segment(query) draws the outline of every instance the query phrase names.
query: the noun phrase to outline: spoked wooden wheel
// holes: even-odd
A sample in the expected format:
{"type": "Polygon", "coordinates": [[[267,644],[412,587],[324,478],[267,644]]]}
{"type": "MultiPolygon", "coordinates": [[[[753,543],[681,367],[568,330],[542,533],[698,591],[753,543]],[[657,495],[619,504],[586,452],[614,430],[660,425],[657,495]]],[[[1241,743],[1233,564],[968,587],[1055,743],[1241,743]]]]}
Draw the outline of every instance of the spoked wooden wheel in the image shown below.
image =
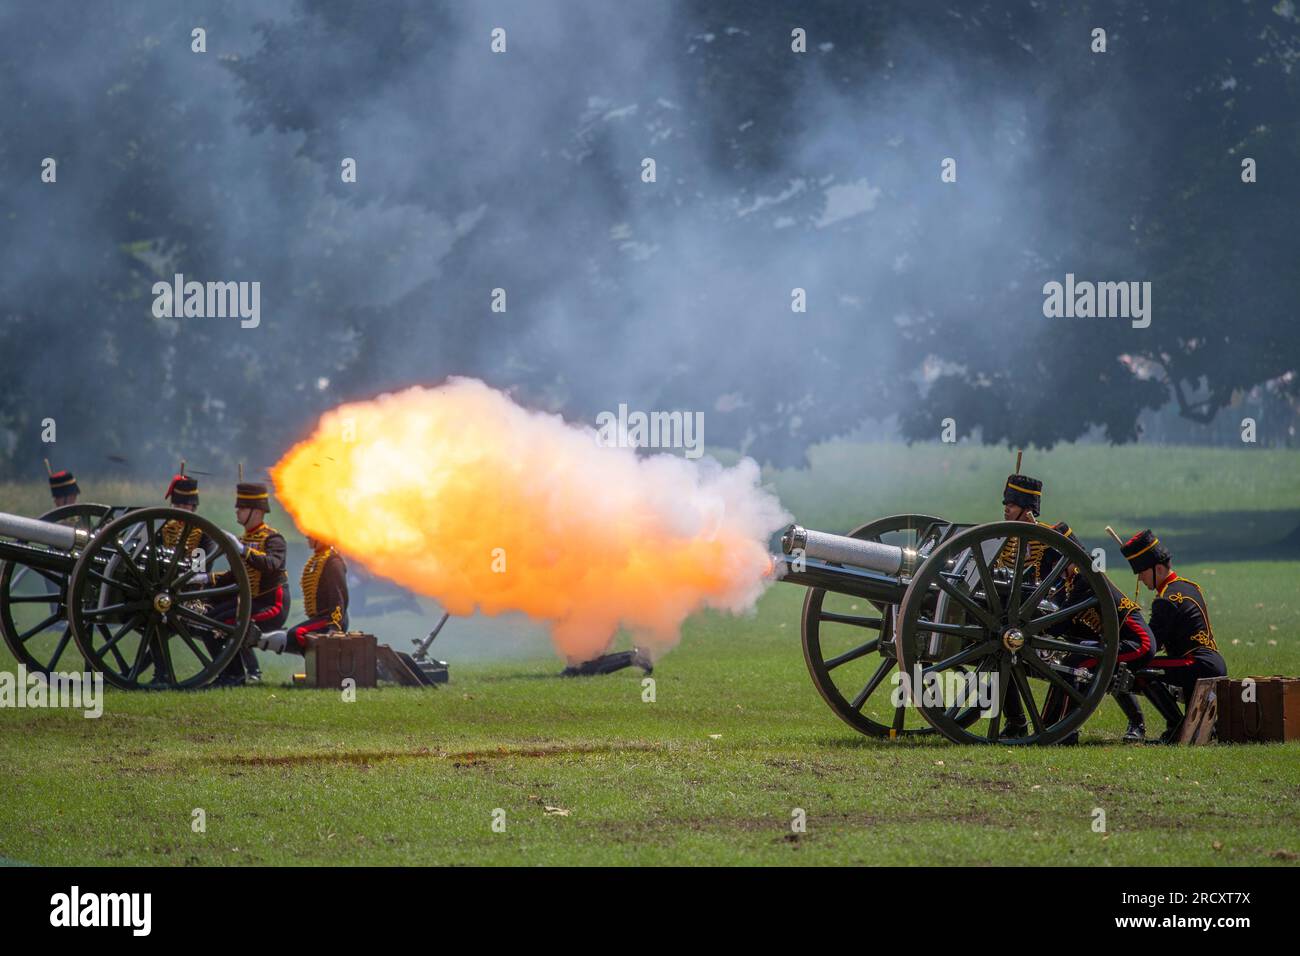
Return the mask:
{"type": "Polygon", "coordinates": [[[201,687],[217,677],[240,649],[251,615],[251,595],[246,570],[234,545],[216,525],[192,512],[161,507],[137,510],[114,520],[99,531],[76,562],[69,583],[69,616],[74,640],[90,665],[103,672],[106,682],[123,689],[201,687]],[[195,528],[208,537],[213,550],[203,555],[201,569],[184,546],[167,547],[162,528],[171,520],[180,533],[171,539],[186,542],[195,528]],[[223,573],[221,583],[210,586],[200,574],[223,573]]]}
{"type": "MultiPolygon", "coordinates": [[[[83,664],[72,641],[66,606],[69,573],[0,561],[0,633],[12,654],[30,672],[53,673],[62,663],[64,670],[80,670],[83,664]]],[[[39,520],[81,528],[92,533],[110,518],[124,509],[93,503],[78,503],[57,508],[40,516],[39,520]]]]}
{"type": "Polygon", "coordinates": [[[1075,543],[1049,527],[1021,522],[1000,522],[968,528],[937,547],[912,580],[899,611],[899,665],[914,678],[911,687],[919,714],[945,737],[956,743],[1055,744],[1080,727],[1105,698],[1118,656],[1118,619],[1114,600],[1105,575],[1092,569],[1091,557],[1075,543]],[[1076,617],[1096,610],[1102,631],[1095,643],[1083,644],[1071,635],[1076,617]],[[1060,555],[1039,581],[1025,557],[1034,542],[1060,555]],[[990,566],[1009,538],[1017,540],[1011,568],[995,570],[990,566]],[[1023,714],[1029,723],[1026,734],[1006,737],[1005,717],[1012,712],[1023,714]],[[1070,593],[1080,597],[1059,609],[1051,600],[1066,595],[1060,587],[1070,566],[1074,568],[1070,593]],[[1049,689],[1069,705],[1050,715],[1042,711],[1049,689]],[[959,719],[973,697],[981,702],[974,721],[963,727],[959,719]],[[944,609],[960,610],[963,623],[952,623],[944,609]],[[974,677],[960,677],[961,667],[974,677]]]}
{"type": "MultiPolygon", "coordinates": [[[[820,588],[808,588],[802,616],[802,640],[805,659],[815,687],[838,717],[860,732],[869,736],[886,737],[933,732],[915,713],[909,718],[905,708],[895,708],[891,699],[897,682],[892,679],[897,665],[894,649],[896,605],[837,594],[820,588]]],[[[918,514],[903,514],[880,519],[856,528],[849,536],[914,549],[927,526],[944,519],[918,514]]]]}

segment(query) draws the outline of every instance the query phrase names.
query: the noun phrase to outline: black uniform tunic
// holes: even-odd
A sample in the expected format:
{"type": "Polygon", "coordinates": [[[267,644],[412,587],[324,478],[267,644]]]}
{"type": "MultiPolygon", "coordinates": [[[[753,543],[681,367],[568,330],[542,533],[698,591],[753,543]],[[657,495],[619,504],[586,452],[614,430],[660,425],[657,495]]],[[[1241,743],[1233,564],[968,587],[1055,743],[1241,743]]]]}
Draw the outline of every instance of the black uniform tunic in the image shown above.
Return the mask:
{"type": "Polygon", "coordinates": [[[308,636],[313,633],[334,630],[347,631],[348,593],[346,579],[347,569],[343,558],[331,546],[315,551],[304,567],[301,582],[305,611],[309,619],[290,628],[285,650],[305,654],[308,636]]]}
{"type": "MultiPolygon", "coordinates": [[[[252,614],[250,626],[266,631],[283,627],[289,615],[290,598],[285,568],[287,547],[284,537],[276,530],[263,522],[254,528],[246,530],[241,539],[245,546],[243,559],[252,595],[252,614]]],[[[223,677],[233,679],[260,674],[255,653],[250,647],[242,647],[223,673],[223,677]]],[[[209,612],[213,618],[232,623],[237,613],[238,598],[219,603],[209,612]]],[[[215,585],[230,583],[231,572],[221,572],[213,576],[215,585]]],[[[214,654],[220,645],[218,639],[205,638],[214,654]]],[[[236,638],[243,641],[243,634],[236,638]]]]}
{"type": "Polygon", "coordinates": [[[1198,585],[1171,572],[1161,585],[1152,605],[1151,626],[1163,654],[1150,661],[1149,668],[1161,670],[1164,682],[1183,688],[1184,700],[1189,700],[1197,679],[1207,677],[1221,677],[1226,675],[1226,665],[1217,648],[1203,593],[1198,585]]]}
{"type": "MultiPolygon", "coordinates": [[[[1119,626],[1119,648],[1118,661],[1134,669],[1145,666],[1155,653],[1156,643],[1137,603],[1125,595],[1107,578],[1105,582],[1117,609],[1119,626]]],[[[1094,606],[1074,615],[1063,625],[1052,629],[1052,633],[1082,644],[1094,644],[1100,648],[1103,630],[1101,616],[1094,606]]],[[[1058,606],[1065,608],[1084,602],[1093,595],[1092,587],[1072,564],[1060,576],[1059,583],[1053,590],[1052,598],[1058,606]]],[[[1050,575],[1063,556],[1058,550],[1032,541],[1027,556],[1027,568],[1033,568],[1031,580],[1039,580],[1050,575]]],[[[1051,528],[1086,550],[1067,523],[1059,522],[1051,528]]],[[[1071,658],[1070,664],[1091,669],[1096,663],[1096,659],[1071,658]]],[[[1003,567],[1014,563],[1014,538],[1008,542],[1010,552],[1006,559],[998,558],[1003,567]]]]}
{"type": "MultiPolygon", "coordinates": [[[[282,627],[287,619],[289,607],[286,566],[287,546],[283,535],[267,524],[263,523],[247,531],[240,537],[246,548],[243,558],[252,594],[252,620],[263,631],[282,627]]],[[[238,601],[232,600],[213,607],[212,616],[222,620],[233,620],[238,601]]],[[[214,576],[214,584],[229,583],[230,572],[222,572],[214,576]]]]}

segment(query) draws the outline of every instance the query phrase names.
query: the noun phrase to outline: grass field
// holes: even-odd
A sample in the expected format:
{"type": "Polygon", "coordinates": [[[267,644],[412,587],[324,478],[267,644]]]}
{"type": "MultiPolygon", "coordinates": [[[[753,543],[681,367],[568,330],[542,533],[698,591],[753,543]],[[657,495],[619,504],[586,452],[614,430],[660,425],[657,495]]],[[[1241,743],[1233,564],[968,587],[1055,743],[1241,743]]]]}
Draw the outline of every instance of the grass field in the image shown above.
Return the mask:
{"type": "MultiPolygon", "coordinates": [[[[364,690],[349,704],[339,694],[285,688],[289,659],[266,658],[269,684],[236,690],[109,695],[102,718],[90,721],[67,711],[0,710],[0,858],[46,864],[454,863],[459,864],[884,864],[1293,865],[1300,860],[1300,744],[1179,748],[1121,746],[1119,709],[1106,701],[1075,748],[962,748],[930,739],[889,742],[862,738],[830,713],[809,681],[799,644],[800,588],[776,586],[751,618],[697,615],[655,670],[655,702],[644,702],[640,672],[564,681],[542,631],[520,621],[454,621],[436,646],[452,663],[453,684],[436,691],[364,690]],[[795,808],[806,813],[806,833],[790,831],[795,808]],[[206,815],[205,833],[191,826],[196,808],[206,815]],[[1094,831],[1095,810],[1105,811],[1105,832],[1094,831]],[[497,809],[504,811],[505,832],[492,830],[497,809]]],[[[1290,534],[1300,523],[1300,453],[1066,446],[1030,456],[1024,469],[1046,479],[1045,518],[1067,518],[1088,545],[1104,545],[1104,523],[1128,532],[1151,524],[1174,551],[1182,572],[1204,585],[1231,674],[1300,674],[1300,548],[1290,534]]],[[[806,525],[835,531],[883,514],[923,510],[966,522],[997,519],[1007,454],[971,446],[871,446],[837,443],[816,448],[811,469],[768,475],[789,510],[806,525]]],[[[409,613],[355,621],[397,644],[421,631],[427,617],[409,613]]],[[[0,487],[0,510],[45,511],[44,489],[35,484],[0,487]]],[[[102,487],[83,479],[88,498],[152,503],[160,487],[102,487]]],[[[233,528],[225,503],[208,494],[203,512],[233,528]]],[[[1112,545],[1109,564],[1121,589],[1133,585],[1112,545]]]]}

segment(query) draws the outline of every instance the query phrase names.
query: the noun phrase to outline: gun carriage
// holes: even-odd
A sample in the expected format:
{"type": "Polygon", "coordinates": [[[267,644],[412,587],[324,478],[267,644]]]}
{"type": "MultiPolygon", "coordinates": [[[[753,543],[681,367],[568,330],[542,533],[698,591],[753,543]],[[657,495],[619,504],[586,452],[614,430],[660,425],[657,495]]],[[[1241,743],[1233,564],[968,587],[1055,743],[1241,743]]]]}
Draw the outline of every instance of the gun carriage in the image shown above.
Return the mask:
{"type": "Polygon", "coordinates": [[[808,587],[802,615],[802,640],[807,667],[821,696],[841,719],[864,734],[881,737],[911,736],[936,732],[957,743],[1052,744],[1077,730],[1099,706],[1116,674],[1119,634],[1116,605],[1104,576],[1078,544],[1049,527],[1020,522],[961,525],[928,515],[904,514],[865,524],[845,536],[790,526],[782,536],[782,553],[772,555],[774,578],[808,587]],[[1070,622],[1093,608],[1101,620],[1097,643],[1082,644],[1071,634],[1070,622]],[[1026,716],[1029,730],[1018,736],[1007,736],[1004,719],[1010,707],[1026,716]],[[1061,556],[1039,579],[1026,555],[1050,551],[1061,556]],[[1075,576],[1077,602],[1062,606],[1066,573],[1075,576]],[[1049,692],[1070,706],[1044,709],[1049,692]]]}
{"type": "Polygon", "coordinates": [[[164,507],[134,509],[94,504],[78,504],[56,509],[37,519],[0,513],[0,634],[21,665],[47,675],[60,668],[76,669],[69,644],[74,644],[89,669],[102,672],[108,684],[125,689],[201,687],[216,678],[239,650],[251,616],[251,593],[246,571],[232,540],[213,523],[189,511],[164,507]],[[234,617],[218,621],[205,613],[212,604],[235,599],[234,617]],[[194,530],[202,532],[205,547],[186,552],[194,530]],[[218,584],[208,583],[211,572],[223,574],[218,584]]]}

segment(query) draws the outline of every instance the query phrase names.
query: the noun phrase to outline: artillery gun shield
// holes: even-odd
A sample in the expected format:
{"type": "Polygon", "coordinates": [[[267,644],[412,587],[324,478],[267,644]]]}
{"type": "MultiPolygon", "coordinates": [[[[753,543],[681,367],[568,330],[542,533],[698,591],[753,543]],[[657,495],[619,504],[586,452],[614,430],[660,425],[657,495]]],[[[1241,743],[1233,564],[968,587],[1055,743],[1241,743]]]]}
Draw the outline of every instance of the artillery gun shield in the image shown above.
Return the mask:
{"type": "Polygon", "coordinates": [[[899,665],[912,679],[915,705],[926,721],[950,740],[959,743],[1055,744],[1080,727],[1106,696],[1116,665],[1119,642],[1118,612],[1105,575],[1093,569],[1090,557],[1079,545],[1047,526],[1018,522],[995,522],[966,529],[937,546],[912,579],[899,610],[899,665]],[[1003,735],[1005,713],[1018,703],[1029,723],[1027,734],[1011,737],[1003,735]],[[1080,643],[1075,621],[1093,610],[1099,616],[1100,634],[1093,643],[1080,643]],[[961,719],[973,693],[982,688],[991,705],[963,727],[961,719]],[[1048,714],[1040,704],[1050,691],[1068,706],[1048,714]],[[1011,554],[1006,567],[995,567],[988,555],[1011,554]],[[1072,593],[1081,597],[1064,607],[1053,602],[1072,593]],[[960,624],[947,616],[956,608],[963,612],[960,624]],[[974,680],[953,678],[963,667],[974,680]]]}
{"type": "Polygon", "coordinates": [[[77,560],[68,584],[68,612],[73,638],[90,666],[103,672],[106,682],[123,689],[158,688],[186,689],[200,687],[215,679],[240,649],[251,618],[251,593],[244,564],[232,541],[214,523],[192,512],[162,506],[129,512],[101,527],[77,560]],[[201,570],[193,566],[186,544],[195,529],[203,533],[210,547],[201,570]],[[215,618],[206,613],[217,603],[233,601],[233,612],[215,618]],[[215,585],[199,577],[210,572],[223,575],[215,585]],[[176,534],[164,535],[164,527],[171,521],[176,534]],[[169,547],[166,536],[180,543],[169,547]]]}

